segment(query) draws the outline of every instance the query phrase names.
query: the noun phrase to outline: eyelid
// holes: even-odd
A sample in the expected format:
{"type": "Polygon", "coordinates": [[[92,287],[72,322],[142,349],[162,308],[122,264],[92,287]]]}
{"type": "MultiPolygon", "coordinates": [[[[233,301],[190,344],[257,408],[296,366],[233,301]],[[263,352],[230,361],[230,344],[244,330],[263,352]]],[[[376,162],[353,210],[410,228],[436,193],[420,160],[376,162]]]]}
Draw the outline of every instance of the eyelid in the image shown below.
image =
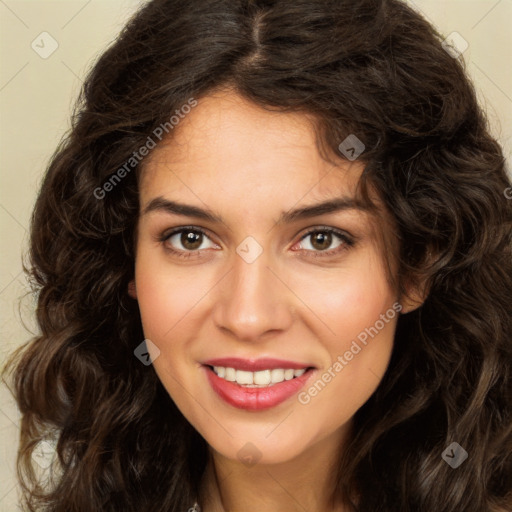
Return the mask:
{"type": "Polygon", "coordinates": [[[182,226],[179,226],[165,230],[162,234],[157,237],[159,241],[166,241],[172,236],[183,231],[193,231],[201,233],[211,240],[213,241],[210,233],[207,229],[194,225],[186,225],[182,226]]]}
{"type": "Polygon", "coordinates": [[[355,237],[345,230],[340,229],[332,226],[322,225],[313,226],[307,229],[306,232],[301,235],[301,240],[307,236],[313,233],[320,232],[330,232],[335,234],[343,238],[355,240],[355,237]]]}
{"type": "Polygon", "coordinates": [[[323,232],[324,233],[330,233],[338,237],[343,242],[337,248],[320,251],[315,251],[300,249],[300,250],[314,255],[315,256],[323,256],[334,255],[348,247],[355,245],[356,241],[356,237],[343,230],[329,226],[315,226],[310,228],[300,237],[299,241],[294,244],[294,246],[301,242],[313,233],[323,232]]]}

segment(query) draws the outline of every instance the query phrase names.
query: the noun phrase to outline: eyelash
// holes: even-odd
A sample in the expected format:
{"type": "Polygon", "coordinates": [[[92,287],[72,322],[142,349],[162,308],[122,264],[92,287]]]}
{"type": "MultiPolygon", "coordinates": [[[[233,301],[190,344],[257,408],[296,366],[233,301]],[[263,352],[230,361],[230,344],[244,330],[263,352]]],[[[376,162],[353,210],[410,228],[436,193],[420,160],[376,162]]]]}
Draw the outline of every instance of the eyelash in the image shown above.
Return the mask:
{"type": "MultiPolygon", "coordinates": [[[[301,250],[310,253],[310,257],[328,257],[336,255],[346,250],[355,245],[355,239],[342,231],[331,227],[315,227],[306,232],[298,241],[301,242],[311,235],[317,233],[332,234],[338,237],[342,243],[334,249],[322,251],[301,250]]],[[[157,238],[163,245],[174,235],[188,231],[198,233],[208,238],[210,238],[205,230],[196,226],[182,226],[169,232],[164,233],[157,238]]],[[[166,250],[179,258],[188,259],[199,256],[201,251],[200,250],[186,251],[177,250],[165,245],[166,250]]]]}

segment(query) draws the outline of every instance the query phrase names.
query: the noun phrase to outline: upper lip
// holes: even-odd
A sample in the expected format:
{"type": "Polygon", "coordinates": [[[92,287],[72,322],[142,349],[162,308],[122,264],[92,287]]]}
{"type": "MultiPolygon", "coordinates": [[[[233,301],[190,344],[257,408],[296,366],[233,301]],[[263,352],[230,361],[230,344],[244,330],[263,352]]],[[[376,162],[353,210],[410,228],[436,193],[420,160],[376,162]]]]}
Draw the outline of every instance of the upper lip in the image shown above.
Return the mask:
{"type": "Polygon", "coordinates": [[[272,358],[250,359],[245,359],[233,357],[226,358],[217,358],[204,361],[202,364],[210,366],[217,366],[229,368],[233,368],[244,371],[249,371],[254,372],[269,369],[300,369],[312,367],[312,365],[286,360],[272,358]]]}

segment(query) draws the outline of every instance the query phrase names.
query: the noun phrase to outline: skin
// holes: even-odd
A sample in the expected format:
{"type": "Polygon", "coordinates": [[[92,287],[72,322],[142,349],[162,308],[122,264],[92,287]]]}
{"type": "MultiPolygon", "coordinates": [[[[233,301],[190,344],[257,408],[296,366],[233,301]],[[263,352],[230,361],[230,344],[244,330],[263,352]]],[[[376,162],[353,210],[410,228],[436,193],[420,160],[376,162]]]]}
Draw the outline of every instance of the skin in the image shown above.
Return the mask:
{"type": "MultiPolygon", "coordinates": [[[[203,511],[343,511],[341,504],[330,502],[333,468],[351,428],[351,418],[376,389],[389,363],[398,314],[307,404],[300,404],[297,395],[266,411],[244,411],[227,404],[211,389],[200,362],[214,357],[277,358],[298,361],[317,368],[303,389],[307,389],[348,349],[359,334],[371,326],[400,299],[387,278],[382,245],[375,235],[377,231],[391,236],[390,220],[383,209],[377,221],[368,211],[352,208],[285,223],[276,222],[282,212],[340,197],[352,198],[364,164],[340,159],[335,166],[322,159],[315,144],[315,132],[310,118],[306,114],[268,112],[227,90],[204,97],[178,125],[170,138],[153,151],[145,165],[140,186],[141,213],[137,228],[136,271],[130,294],[138,300],[145,335],[161,352],[153,361],[155,371],[177,406],[210,445],[210,460],[204,480],[203,511]],[[151,201],[157,197],[197,206],[222,217],[221,223],[159,210],[144,212],[151,201]],[[160,239],[173,228],[192,225],[208,231],[197,249],[181,243],[179,234],[164,242],[160,239]],[[327,227],[337,228],[356,240],[353,246],[334,235],[323,252],[311,235],[303,239],[308,229],[327,227]],[[254,238],[264,251],[253,263],[247,263],[235,250],[248,235],[254,238]],[[249,442],[259,463],[246,467],[236,454],[249,442]],[[192,257],[183,259],[169,251],[173,248],[192,257]]],[[[413,303],[401,300],[402,313],[412,309],[413,303]]]]}

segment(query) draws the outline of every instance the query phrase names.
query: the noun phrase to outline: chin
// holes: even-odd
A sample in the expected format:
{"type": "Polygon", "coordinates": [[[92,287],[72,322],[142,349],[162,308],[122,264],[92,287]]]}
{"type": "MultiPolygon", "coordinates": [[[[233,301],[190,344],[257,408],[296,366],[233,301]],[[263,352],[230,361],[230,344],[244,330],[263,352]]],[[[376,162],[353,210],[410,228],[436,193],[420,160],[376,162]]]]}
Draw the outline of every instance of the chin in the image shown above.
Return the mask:
{"type": "Polygon", "coordinates": [[[263,433],[261,428],[240,427],[239,429],[227,428],[232,437],[226,434],[222,439],[205,437],[206,441],[213,450],[228,459],[251,467],[257,464],[279,464],[288,462],[298,457],[311,446],[315,444],[314,440],[305,437],[303,429],[295,428],[288,430],[284,429],[279,433],[279,421],[272,424],[267,423],[263,433]]]}

